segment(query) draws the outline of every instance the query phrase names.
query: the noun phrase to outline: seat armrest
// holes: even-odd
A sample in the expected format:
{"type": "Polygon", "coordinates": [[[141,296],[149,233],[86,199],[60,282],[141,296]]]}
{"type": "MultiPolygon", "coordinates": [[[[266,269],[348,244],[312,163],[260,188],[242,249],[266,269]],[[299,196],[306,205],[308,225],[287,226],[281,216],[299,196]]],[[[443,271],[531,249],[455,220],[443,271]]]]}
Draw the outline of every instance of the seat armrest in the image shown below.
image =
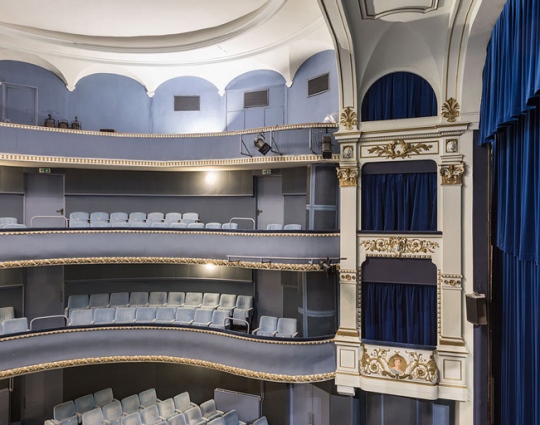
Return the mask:
{"type": "Polygon", "coordinates": [[[254,329],[252,332],[254,334],[260,330],[260,326],[259,328],[254,329]]]}
{"type": "Polygon", "coordinates": [[[272,332],[272,337],[275,337],[277,333],[277,329],[276,331],[272,332]]]}
{"type": "Polygon", "coordinates": [[[190,402],[190,405],[193,407],[197,407],[198,405],[196,403],[192,402],[190,402]]]}
{"type": "Polygon", "coordinates": [[[211,322],[207,322],[205,326],[210,326],[212,322],[210,321],[211,322]]]}
{"type": "Polygon", "coordinates": [[[292,336],[293,338],[298,336],[298,332],[295,332],[292,336]]]}

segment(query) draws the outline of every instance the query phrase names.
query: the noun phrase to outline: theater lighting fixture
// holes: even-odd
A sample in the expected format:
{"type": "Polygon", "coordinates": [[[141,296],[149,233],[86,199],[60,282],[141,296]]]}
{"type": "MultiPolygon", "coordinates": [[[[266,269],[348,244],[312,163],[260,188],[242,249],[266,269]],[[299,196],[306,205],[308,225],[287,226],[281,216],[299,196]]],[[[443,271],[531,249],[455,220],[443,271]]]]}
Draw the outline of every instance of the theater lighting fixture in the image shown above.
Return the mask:
{"type": "Polygon", "coordinates": [[[205,178],[207,184],[213,184],[216,182],[217,178],[217,177],[216,173],[212,172],[208,172],[206,176],[206,180],[205,178]]]}
{"type": "Polygon", "coordinates": [[[331,136],[327,135],[326,135],[322,137],[321,147],[322,151],[322,155],[323,159],[331,159],[332,157],[332,140],[331,136]]]}
{"type": "Polygon", "coordinates": [[[327,276],[328,277],[336,273],[337,269],[336,265],[331,265],[331,261],[328,257],[327,259],[320,262],[319,265],[321,269],[322,270],[326,272],[327,276]]]}
{"type": "Polygon", "coordinates": [[[216,266],[214,264],[208,263],[206,265],[205,263],[205,268],[209,271],[213,270],[216,266]]]}
{"type": "Polygon", "coordinates": [[[254,141],[254,145],[262,155],[266,155],[271,149],[271,147],[265,140],[264,134],[260,133],[257,136],[254,141]]]}

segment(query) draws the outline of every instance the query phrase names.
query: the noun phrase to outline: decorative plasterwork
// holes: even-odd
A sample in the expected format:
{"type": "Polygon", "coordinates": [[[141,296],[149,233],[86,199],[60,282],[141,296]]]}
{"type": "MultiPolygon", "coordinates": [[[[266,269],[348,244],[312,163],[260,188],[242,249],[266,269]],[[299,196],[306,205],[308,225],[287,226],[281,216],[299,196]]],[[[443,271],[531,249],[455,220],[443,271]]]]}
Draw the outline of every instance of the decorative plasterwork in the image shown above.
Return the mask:
{"type": "Polygon", "coordinates": [[[407,381],[425,383],[437,385],[439,377],[437,366],[435,360],[435,353],[431,351],[421,350],[410,351],[408,350],[373,346],[364,345],[361,363],[361,374],[365,376],[376,377],[401,381],[407,381]]]}
{"type": "Polygon", "coordinates": [[[457,139],[449,139],[445,141],[445,149],[446,153],[458,153],[459,149],[459,140],[457,139]]]}
{"type": "Polygon", "coordinates": [[[440,173],[442,177],[442,185],[462,185],[462,178],[465,171],[465,166],[462,162],[458,164],[450,164],[446,165],[444,164],[440,166],[440,173]]]}
{"type": "Polygon", "coordinates": [[[395,140],[390,143],[381,145],[374,146],[368,149],[368,154],[372,154],[372,156],[385,157],[391,159],[401,158],[402,159],[409,158],[413,155],[420,155],[431,150],[436,143],[428,144],[420,142],[418,143],[407,142],[401,139],[399,140],[395,140]]]}
{"type": "Polygon", "coordinates": [[[340,280],[343,282],[347,282],[356,283],[357,275],[355,270],[342,269],[341,271],[340,269],[340,280]]]}
{"type": "Polygon", "coordinates": [[[359,173],[358,168],[354,167],[347,167],[345,168],[336,168],[337,172],[337,176],[341,187],[352,186],[357,186],[357,180],[359,173]]]}
{"type": "Polygon", "coordinates": [[[371,0],[359,0],[359,4],[363,20],[364,19],[379,19],[391,15],[410,13],[418,13],[423,14],[437,10],[439,6],[439,0],[401,0],[397,1],[371,0]]]}
{"type": "Polygon", "coordinates": [[[356,129],[357,123],[358,123],[357,119],[357,115],[353,108],[349,106],[346,106],[340,115],[340,123],[344,126],[346,130],[351,130],[356,129]]]}
{"type": "Polygon", "coordinates": [[[344,145],[342,149],[342,159],[347,160],[353,160],[354,158],[354,145],[344,145]]]}
{"type": "Polygon", "coordinates": [[[437,326],[438,336],[440,337],[442,334],[442,274],[440,269],[438,269],[437,272],[437,326]]]}
{"type": "Polygon", "coordinates": [[[455,122],[460,115],[460,106],[456,99],[452,98],[448,98],[442,107],[442,111],[441,115],[448,120],[447,121],[452,123],[455,122]]]}
{"type": "Polygon", "coordinates": [[[391,237],[387,238],[380,238],[368,240],[361,240],[360,245],[370,254],[383,254],[383,256],[392,257],[412,257],[425,258],[427,254],[431,254],[435,253],[435,249],[439,247],[438,243],[433,241],[415,238],[397,237],[391,237]]]}
{"type": "Polygon", "coordinates": [[[462,282],[462,275],[460,274],[441,274],[442,282],[445,286],[448,286],[456,288],[461,288],[462,282]]]}

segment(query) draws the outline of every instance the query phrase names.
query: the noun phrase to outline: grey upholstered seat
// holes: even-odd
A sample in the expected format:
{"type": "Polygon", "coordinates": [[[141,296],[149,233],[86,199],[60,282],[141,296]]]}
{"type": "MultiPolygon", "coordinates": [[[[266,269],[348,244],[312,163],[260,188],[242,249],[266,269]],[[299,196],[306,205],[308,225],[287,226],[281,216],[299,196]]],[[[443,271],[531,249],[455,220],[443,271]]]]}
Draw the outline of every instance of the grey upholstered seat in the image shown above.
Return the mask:
{"type": "Polygon", "coordinates": [[[220,294],[218,293],[205,293],[203,297],[201,308],[210,309],[216,309],[219,305],[220,298],[220,294]]]}
{"type": "Polygon", "coordinates": [[[187,294],[186,292],[185,302],[184,302],[186,307],[193,307],[197,308],[201,306],[203,298],[203,294],[199,292],[188,292],[187,294]]]}
{"type": "Polygon", "coordinates": [[[222,225],[222,229],[233,230],[239,229],[238,228],[238,223],[223,223],[222,225]]]}
{"type": "Polygon", "coordinates": [[[1,307],[0,310],[0,323],[7,319],[10,319],[15,317],[15,315],[14,308],[11,306],[7,306],[9,307],[1,307]]]}
{"type": "Polygon", "coordinates": [[[213,419],[208,422],[208,425],[226,425],[225,420],[220,416],[217,417],[213,419]]]}
{"type": "Polygon", "coordinates": [[[223,294],[220,296],[219,307],[218,305],[218,310],[229,310],[232,312],[236,305],[237,295],[233,294],[223,294]]]}
{"type": "Polygon", "coordinates": [[[17,218],[13,217],[0,217],[0,228],[2,228],[6,226],[7,225],[13,224],[17,224],[18,221],[17,218]]]}
{"type": "Polygon", "coordinates": [[[83,221],[88,222],[90,217],[89,213],[87,212],[72,212],[71,214],[70,212],[69,219],[70,223],[74,221],[83,221]]]}
{"type": "Polygon", "coordinates": [[[78,221],[70,221],[69,223],[69,227],[72,228],[88,228],[90,227],[90,223],[86,221],[80,221],[76,220],[78,221]]]}
{"type": "Polygon", "coordinates": [[[258,419],[254,422],[253,421],[253,425],[268,425],[268,422],[265,416],[262,417],[258,419]]]}
{"type": "Polygon", "coordinates": [[[174,323],[176,314],[176,307],[157,307],[156,310],[156,323],[160,323],[165,324],[170,323],[174,323]]]}
{"type": "Polygon", "coordinates": [[[141,417],[139,413],[140,412],[135,412],[126,416],[121,419],[121,425],[142,425],[141,417]]]}
{"type": "Polygon", "coordinates": [[[158,404],[159,412],[159,416],[164,419],[166,420],[177,414],[175,407],[174,401],[171,397],[167,399],[162,401],[158,404]]]}
{"type": "Polygon", "coordinates": [[[88,412],[95,408],[95,403],[94,398],[92,394],[89,394],[75,399],[75,406],[77,414],[81,417],[84,413],[88,412]]]}
{"type": "Polygon", "coordinates": [[[185,416],[189,425],[205,425],[207,422],[203,419],[201,411],[199,407],[198,406],[194,406],[184,412],[185,416]]]}
{"type": "Polygon", "coordinates": [[[231,317],[231,311],[229,310],[214,310],[212,314],[212,321],[210,325],[211,328],[228,329],[230,328],[230,322],[229,318],[231,317]]]}
{"type": "Polygon", "coordinates": [[[259,323],[259,327],[253,331],[253,335],[264,336],[275,336],[277,332],[277,323],[278,319],[276,317],[268,316],[261,316],[259,323]]]}
{"type": "Polygon", "coordinates": [[[132,306],[147,306],[148,304],[149,293],[147,292],[133,292],[130,294],[129,305],[132,306]]]}
{"type": "Polygon", "coordinates": [[[115,212],[110,214],[110,223],[114,226],[119,223],[127,223],[128,219],[128,214],[124,212],[115,212]]]}
{"type": "Polygon", "coordinates": [[[149,213],[145,222],[151,225],[155,223],[158,223],[163,222],[164,218],[164,214],[160,212],[151,212],[153,213],[149,213]]]}
{"type": "Polygon", "coordinates": [[[182,217],[183,220],[192,220],[196,221],[199,220],[199,215],[198,213],[190,212],[186,212],[188,213],[184,213],[182,217]]]}
{"type": "Polygon", "coordinates": [[[165,222],[170,224],[175,223],[179,223],[182,218],[182,214],[177,212],[170,212],[165,215],[165,222]]]}
{"type": "Polygon", "coordinates": [[[152,222],[151,225],[152,228],[169,228],[170,226],[170,224],[165,222],[152,222]]]}
{"type": "Polygon", "coordinates": [[[115,319],[115,323],[120,324],[133,323],[135,322],[136,308],[134,307],[118,307],[120,308],[116,308],[115,319]]]}
{"type": "Polygon", "coordinates": [[[22,317],[24,318],[19,318],[7,319],[2,322],[2,330],[3,334],[12,334],[16,333],[27,332],[29,329],[28,325],[28,321],[26,317],[22,317]]]}
{"type": "Polygon", "coordinates": [[[82,326],[89,325],[93,324],[93,310],[89,309],[76,309],[70,310],[68,326],[82,326]]]}
{"type": "Polygon", "coordinates": [[[177,413],[177,414],[171,417],[167,420],[168,425],[187,425],[187,421],[185,415],[182,413],[177,413]]]}
{"type": "MultiPolygon", "coordinates": [[[[244,320],[250,323],[253,310],[253,297],[245,295],[238,295],[236,302],[236,306],[233,313],[233,319],[239,319],[244,320]]],[[[238,324],[243,325],[244,323],[240,321],[235,321],[233,320],[233,324],[238,325],[238,324]]]]}
{"type": "Polygon", "coordinates": [[[196,404],[195,404],[190,401],[190,397],[188,392],[184,392],[175,396],[173,399],[175,406],[176,411],[179,412],[184,412],[192,407],[196,406],[196,404]]]}
{"type": "Polygon", "coordinates": [[[208,229],[221,229],[222,227],[221,223],[215,222],[209,222],[211,223],[206,223],[206,226],[204,226],[208,229]]]}
{"type": "Polygon", "coordinates": [[[169,292],[167,301],[167,305],[170,306],[183,306],[185,303],[185,293],[183,292],[169,292]]]}
{"type": "Polygon", "coordinates": [[[212,316],[213,310],[203,309],[200,308],[195,311],[194,320],[192,324],[192,325],[197,326],[206,327],[210,325],[212,321],[212,316]]]}
{"type": "Polygon", "coordinates": [[[168,296],[167,292],[150,292],[148,304],[150,306],[164,306],[167,304],[167,300],[168,296]]]}
{"type": "Polygon", "coordinates": [[[111,223],[111,227],[122,228],[129,228],[134,227],[128,222],[119,221],[111,223]]]}
{"type": "Polygon", "coordinates": [[[105,425],[105,424],[101,408],[98,407],[82,414],[82,425],[105,425]]]}
{"type": "Polygon", "coordinates": [[[109,220],[109,214],[105,212],[94,212],[90,214],[90,223],[97,222],[108,222],[109,220]]]}
{"type": "Polygon", "coordinates": [[[144,408],[140,413],[143,424],[148,425],[153,425],[158,423],[162,421],[160,417],[157,405],[151,405],[151,406],[144,408]]]}
{"type": "Polygon", "coordinates": [[[188,226],[189,229],[204,229],[205,225],[204,223],[194,222],[193,223],[189,223],[188,226]]]}
{"type": "MultiPolygon", "coordinates": [[[[112,388],[106,388],[101,390],[94,393],[94,401],[96,406],[99,407],[103,407],[112,403],[115,401],[113,394],[112,388]]],[[[121,406],[120,409],[121,411],[121,406]]]]}
{"type": "Polygon", "coordinates": [[[177,307],[175,322],[176,324],[185,325],[190,325],[193,323],[195,312],[195,308],[187,307],[179,307],[178,309],[177,307]]]}
{"type": "Polygon", "coordinates": [[[125,307],[129,305],[129,293],[127,292],[123,292],[119,293],[111,293],[109,301],[110,307],[125,307]]]}
{"type": "Polygon", "coordinates": [[[155,322],[156,311],[156,307],[138,307],[136,310],[135,322],[138,323],[151,323],[155,322]]]}
{"type": "Polygon", "coordinates": [[[14,224],[7,224],[2,227],[6,229],[22,228],[26,228],[28,227],[24,224],[18,223],[14,224]]]}
{"type": "Polygon", "coordinates": [[[283,225],[281,224],[268,224],[267,226],[267,230],[283,230],[283,225]]]}
{"type": "Polygon", "coordinates": [[[155,405],[161,401],[157,398],[157,394],[155,388],[151,388],[146,390],[139,393],[139,398],[141,406],[143,409],[147,407],[149,407],[155,405]]]}
{"type": "Polygon", "coordinates": [[[65,310],[65,314],[68,315],[70,309],[83,309],[88,307],[89,305],[89,297],[86,293],[81,295],[73,295],[69,296],[67,306],[65,310]]]}
{"type": "Polygon", "coordinates": [[[148,223],[146,223],[146,213],[140,212],[132,212],[134,213],[130,213],[129,217],[128,222],[131,226],[132,227],[148,227],[151,225],[148,223]]]}
{"type": "Polygon", "coordinates": [[[216,418],[221,417],[222,413],[222,412],[217,411],[216,406],[214,399],[210,399],[210,400],[203,402],[200,406],[201,411],[203,418],[207,420],[208,421],[210,421],[216,418]]]}
{"type": "Polygon", "coordinates": [[[116,309],[114,308],[98,308],[94,310],[93,322],[95,325],[110,324],[114,323],[115,319],[116,309]]]}
{"type": "Polygon", "coordinates": [[[112,227],[111,223],[110,223],[107,221],[94,221],[90,223],[90,227],[95,228],[108,228],[112,227]]]}
{"type": "Polygon", "coordinates": [[[301,230],[302,228],[303,227],[299,224],[288,224],[283,227],[283,230],[301,230]]]}
{"type": "Polygon", "coordinates": [[[53,412],[53,417],[55,422],[61,425],[78,425],[78,418],[76,412],[75,405],[73,401],[68,401],[55,406],[54,405],[53,412]]]}
{"type": "Polygon", "coordinates": [[[236,410],[231,410],[231,411],[224,413],[223,418],[225,422],[226,425],[245,425],[245,423],[240,421],[236,410]]]}
{"type": "Polygon", "coordinates": [[[89,307],[92,308],[100,308],[107,307],[109,304],[109,294],[102,293],[104,294],[94,294],[90,295],[89,303],[89,307]]]}
{"type": "Polygon", "coordinates": [[[120,401],[114,401],[102,407],[103,416],[105,421],[106,421],[112,425],[121,425],[121,421],[123,414],[122,406],[120,401]]]}
{"type": "Polygon", "coordinates": [[[277,331],[275,335],[276,337],[289,338],[293,338],[298,336],[297,327],[297,319],[291,318],[279,318],[277,325],[277,331]]]}
{"type": "Polygon", "coordinates": [[[140,409],[140,402],[139,398],[137,394],[135,394],[122,399],[121,402],[122,410],[124,414],[129,415],[137,412],[138,413],[140,409]]]}
{"type": "Polygon", "coordinates": [[[179,222],[181,223],[175,222],[174,222],[170,224],[170,228],[187,228],[188,226],[188,224],[187,223],[179,222]]]}

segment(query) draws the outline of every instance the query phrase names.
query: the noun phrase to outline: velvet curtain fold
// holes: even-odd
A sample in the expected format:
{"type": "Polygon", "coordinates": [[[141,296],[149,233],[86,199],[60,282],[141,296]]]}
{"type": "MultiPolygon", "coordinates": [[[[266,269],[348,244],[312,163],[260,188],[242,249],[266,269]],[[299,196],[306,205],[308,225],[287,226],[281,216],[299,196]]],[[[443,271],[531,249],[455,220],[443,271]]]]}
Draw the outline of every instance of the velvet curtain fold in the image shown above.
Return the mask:
{"type": "Polygon", "coordinates": [[[362,230],[387,231],[437,231],[437,178],[436,173],[411,173],[409,174],[367,174],[362,176],[362,230]]]}
{"type": "Polygon", "coordinates": [[[437,300],[436,285],[397,284],[393,283],[378,283],[362,282],[362,326],[364,334],[364,338],[378,341],[403,343],[423,345],[436,345],[437,327],[437,316],[436,312],[437,300]]]}
{"type": "Polygon", "coordinates": [[[372,85],[368,90],[363,100],[361,114],[362,121],[387,120],[433,116],[437,116],[437,102],[435,94],[429,83],[421,77],[415,74],[407,72],[397,72],[383,76],[372,85]]]}

